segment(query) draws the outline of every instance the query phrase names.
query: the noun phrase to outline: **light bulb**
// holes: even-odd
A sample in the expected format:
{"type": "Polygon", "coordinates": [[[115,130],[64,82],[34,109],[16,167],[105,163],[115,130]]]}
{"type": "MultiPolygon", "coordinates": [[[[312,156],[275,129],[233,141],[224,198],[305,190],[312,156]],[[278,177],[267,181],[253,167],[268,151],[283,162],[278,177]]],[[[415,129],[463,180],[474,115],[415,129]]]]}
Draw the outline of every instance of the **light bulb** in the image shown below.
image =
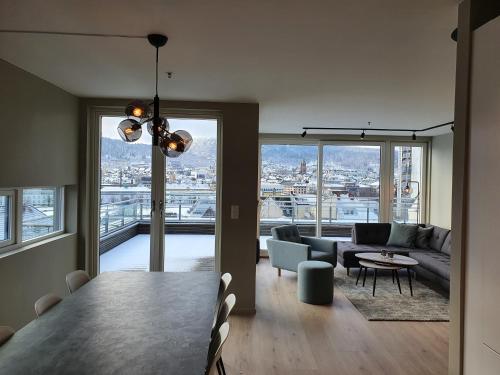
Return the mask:
{"type": "Polygon", "coordinates": [[[177,151],[177,143],[175,142],[170,142],[168,145],[168,146],[170,149],[175,151],[176,149],[177,151]]]}
{"type": "Polygon", "coordinates": [[[136,117],[140,117],[142,116],[144,112],[142,108],[138,107],[135,107],[132,112],[134,114],[132,115],[136,117]]]}

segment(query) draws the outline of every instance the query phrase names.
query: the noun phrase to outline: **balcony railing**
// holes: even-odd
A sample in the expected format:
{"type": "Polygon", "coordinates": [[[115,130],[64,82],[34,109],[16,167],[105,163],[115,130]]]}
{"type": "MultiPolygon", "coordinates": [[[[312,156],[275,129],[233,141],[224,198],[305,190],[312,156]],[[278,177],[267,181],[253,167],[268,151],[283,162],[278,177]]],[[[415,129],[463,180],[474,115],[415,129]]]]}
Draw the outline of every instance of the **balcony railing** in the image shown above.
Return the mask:
{"type": "MultiPolygon", "coordinates": [[[[165,223],[215,223],[215,214],[216,210],[215,197],[215,193],[211,194],[201,194],[197,198],[196,194],[191,193],[183,195],[176,194],[171,196],[167,196],[167,200],[164,210],[165,223]]],[[[111,203],[101,204],[100,211],[100,237],[104,236],[135,223],[143,223],[150,222],[151,206],[151,200],[143,197],[137,197],[111,203]]],[[[101,198],[106,198],[102,194],[101,198]]]]}

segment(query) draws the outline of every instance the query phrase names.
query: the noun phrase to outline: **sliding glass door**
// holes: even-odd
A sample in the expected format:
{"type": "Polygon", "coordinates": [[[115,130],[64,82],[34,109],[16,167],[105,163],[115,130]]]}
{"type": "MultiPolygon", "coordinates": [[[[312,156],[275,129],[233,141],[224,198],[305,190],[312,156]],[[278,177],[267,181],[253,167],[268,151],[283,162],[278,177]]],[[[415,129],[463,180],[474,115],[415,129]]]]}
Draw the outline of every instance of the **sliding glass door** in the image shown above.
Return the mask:
{"type": "Polygon", "coordinates": [[[98,253],[99,272],[127,270],[142,271],[187,271],[215,269],[218,190],[218,119],[169,117],[170,131],[185,129],[193,135],[193,143],[189,151],[177,158],[166,158],[157,147],[152,147],[152,138],[145,128],[139,141],[132,143],[123,142],[117,133],[117,125],[125,118],[118,116],[101,116],[99,124],[99,175],[98,206],[99,230],[98,253]]]}
{"type": "Polygon", "coordinates": [[[164,270],[180,272],[201,270],[206,271],[213,271],[215,266],[217,203],[217,172],[218,128],[216,119],[178,118],[168,118],[171,131],[183,129],[187,131],[192,135],[194,140],[189,152],[178,158],[165,158],[165,204],[164,227],[165,231],[164,252],[164,270]]]}
{"type": "Polygon", "coordinates": [[[100,161],[99,240],[100,272],[124,270],[149,271],[150,267],[150,230],[152,167],[152,138],[147,131],[144,131],[139,141],[132,143],[123,142],[116,131],[118,125],[125,117],[119,117],[106,116],[101,118],[100,127],[100,161]]]}

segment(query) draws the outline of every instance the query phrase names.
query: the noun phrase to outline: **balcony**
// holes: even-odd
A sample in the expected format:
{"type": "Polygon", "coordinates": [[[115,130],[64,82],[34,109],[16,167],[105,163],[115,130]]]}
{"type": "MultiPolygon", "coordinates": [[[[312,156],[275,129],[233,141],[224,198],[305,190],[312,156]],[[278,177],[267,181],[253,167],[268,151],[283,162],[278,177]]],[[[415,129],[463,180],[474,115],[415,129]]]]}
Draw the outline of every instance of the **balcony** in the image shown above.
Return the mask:
{"type": "MultiPolygon", "coordinates": [[[[165,270],[175,271],[214,270],[215,239],[215,194],[211,192],[178,192],[167,195],[165,211],[165,270]]],[[[101,272],[119,270],[149,270],[150,201],[149,194],[127,192],[119,196],[101,194],[103,203],[100,210],[100,262],[101,272]]],[[[260,224],[261,248],[265,249],[265,240],[274,226],[293,223],[299,226],[302,235],[316,236],[316,196],[304,194],[274,197],[266,197],[262,198],[260,224]]],[[[356,222],[379,222],[379,203],[378,198],[329,197],[322,202],[322,237],[350,237],[352,224],[356,222]]],[[[417,204],[413,199],[402,200],[394,201],[394,218],[399,221],[416,222],[417,204]]]]}

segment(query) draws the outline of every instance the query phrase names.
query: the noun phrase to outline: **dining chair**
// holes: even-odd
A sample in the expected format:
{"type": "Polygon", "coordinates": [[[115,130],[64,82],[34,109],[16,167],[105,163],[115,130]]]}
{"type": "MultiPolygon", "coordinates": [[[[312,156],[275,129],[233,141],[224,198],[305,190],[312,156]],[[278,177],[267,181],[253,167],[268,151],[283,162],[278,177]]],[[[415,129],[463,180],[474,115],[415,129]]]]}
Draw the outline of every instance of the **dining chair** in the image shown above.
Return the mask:
{"type": "Polygon", "coordinates": [[[70,293],[73,293],[85,284],[90,281],[90,278],[88,274],[84,271],[80,270],[76,270],[66,275],[66,282],[68,289],[70,293]]]}
{"type": "MultiPolygon", "coordinates": [[[[212,337],[218,332],[220,328],[227,320],[236,303],[236,296],[233,294],[229,294],[226,298],[224,302],[221,306],[214,326],[212,329],[212,337]]],[[[218,363],[222,370],[222,374],[225,374],[225,370],[223,361],[222,356],[219,356],[218,363]]]]}
{"type": "Polygon", "coordinates": [[[5,326],[0,326],[0,347],[6,342],[13,336],[15,332],[11,327],[5,326]]]}
{"type": "Polygon", "coordinates": [[[41,297],[36,301],[34,306],[37,317],[39,317],[45,313],[58,303],[62,301],[62,298],[54,294],[50,293],[41,297]]]}
{"type": "Polygon", "coordinates": [[[206,367],[205,375],[214,375],[216,370],[218,375],[225,375],[225,370],[221,366],[219,360],[221,358],[222,350],[224,344],[228,336],[229,332],[229,324],[230,323],[226,322],[222,324],[217,333],[212,339],[210,345],[208,356],[207,369],[206,367]]]}
{"type": "Polygon", "coordinates": [[[219,286],[216,304],[214,314],[214,318],[212,327],[214,327],[216,323],[219,311],[225,294],[232,280],[232,275],[229,273],[224,273],[221,277],[220,281],[219,286]]]}

